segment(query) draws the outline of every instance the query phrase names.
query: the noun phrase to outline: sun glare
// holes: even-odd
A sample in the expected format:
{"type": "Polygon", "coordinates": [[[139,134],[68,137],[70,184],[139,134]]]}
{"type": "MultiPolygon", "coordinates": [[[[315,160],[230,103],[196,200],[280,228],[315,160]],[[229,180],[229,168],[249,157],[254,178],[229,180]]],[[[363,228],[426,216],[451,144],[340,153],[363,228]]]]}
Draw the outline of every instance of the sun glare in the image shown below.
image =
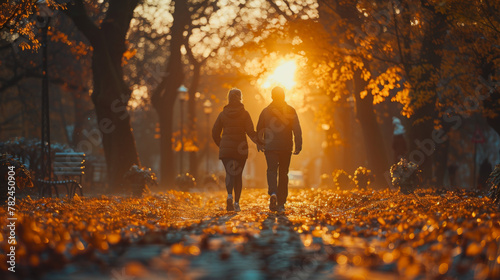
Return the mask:
{"type": "Polygon", "coordinates": [[[274,71],[271,75],[268,76],[263,85],[264,88],[271,88],[269,87],[280,85],[284,87],[288,90],[292,88],[296,85],[295,79],[295,74],[297,67],[295,60],[288,60],[286,61],[282,61],[278,67],[274,71]]]}

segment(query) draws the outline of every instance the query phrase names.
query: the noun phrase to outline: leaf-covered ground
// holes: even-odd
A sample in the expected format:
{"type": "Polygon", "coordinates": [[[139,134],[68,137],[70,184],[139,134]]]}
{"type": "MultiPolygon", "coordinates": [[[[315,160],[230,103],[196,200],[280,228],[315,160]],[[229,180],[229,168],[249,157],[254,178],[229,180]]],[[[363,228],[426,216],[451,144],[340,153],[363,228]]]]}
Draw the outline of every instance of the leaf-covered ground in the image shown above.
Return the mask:
{"type": "MultiPolygon", "coordinates": [[[[7,272],[6,256],[8,231],[5,218],[1,220],[0,279],[7,279],[290,279],[500,279],[500,214],[488,198],[464,192],[422,191],[415,196],[382,191],[291,190],[285,216],[268,212],[268,196],[265,189],[244,189],[241,202],[241,213],[226,213],[224,193],[197,194],[174,191],[139,198],[117,197],[78,197],[72,200],[51,198],[33,200],[28,198],[17,201],[17,228],[16,273],[7,272]]],[[[0,211],[1,217],[7,217],[5,205],[0,211]]]]}

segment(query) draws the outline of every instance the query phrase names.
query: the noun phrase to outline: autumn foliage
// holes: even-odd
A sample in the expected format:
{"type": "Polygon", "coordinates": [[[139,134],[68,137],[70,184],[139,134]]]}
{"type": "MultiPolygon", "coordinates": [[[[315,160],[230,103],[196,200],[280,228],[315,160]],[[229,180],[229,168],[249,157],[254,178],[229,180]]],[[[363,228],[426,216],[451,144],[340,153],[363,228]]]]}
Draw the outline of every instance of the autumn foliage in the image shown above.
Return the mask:
{"type": "MultiPolygon", "coordinates": [[[[117,197],[77,197],[73,200],[44,198],[35,200],[28,198],[18,200],[18,264],[21,275],[37,275],[69,277],[88,275],[84,267],[94,267],[98,275],[112,275],[117,272],[145,279],[165,274],[174,278],[200,278],[216,275],[226,277],[236,270],[240,273],[255,273],[260,276],[273,278],[282,275],[329,273],[338,277],[372,276],[378,273],[395,277],[405,276],[409,279],[442,277],[494,279],[500,276],[500,261],[497,241],[500,235],[500,217],[488,198],[465,192],[429,191],[417,191],[417,197],[403,195],[387,191],[371,191],[291,190],[286,216],[271,214],[267,211],[268,197],[263,190],[246,189],[241,202],[242,211],[236,215],[224,211],[224,194],[187,193],[174,191],[137,198],[117,197]],[[311,270],[305,265],[313,263],[317,269],[311,270]],[[237,265],[241,258],[245,259],[244,265],[237,265]]],[[[5,252],[7,229],[2,219],[1,247],[5,252]]],[[[5,254],[1,254],[0,264],[5,271],[5,254]]],[[[0,209],[0,215],[5,216],[5,209],[0,209]]]]}

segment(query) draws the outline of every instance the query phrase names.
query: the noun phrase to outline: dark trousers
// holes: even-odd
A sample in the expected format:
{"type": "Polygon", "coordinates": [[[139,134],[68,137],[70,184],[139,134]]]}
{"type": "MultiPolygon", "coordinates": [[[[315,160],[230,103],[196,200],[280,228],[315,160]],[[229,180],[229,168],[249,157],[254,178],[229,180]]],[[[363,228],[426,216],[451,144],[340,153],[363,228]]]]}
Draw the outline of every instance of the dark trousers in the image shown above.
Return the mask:
{"type": "Polygon", "coordinates": [[[227,192],[228,194],[232,194],[234,189],[234,193],[235,195],[233,200],[238,203],[241,195],[242,187],[242,173],[247,159],[237,159],[223,158],[222,161],[226,171],[226,178],[225,180],[227,192]]]}
{"type": "Polygon", "coordinates": [[[291,152],[287,151],[266,151],[265,153],[268,169],[267,167],[268,194],[276,193],[277,197],[277,201],[278,205],[284,205],[286,201],[288,194],[288,177],[289,167],[291,159],[291,152]]]}

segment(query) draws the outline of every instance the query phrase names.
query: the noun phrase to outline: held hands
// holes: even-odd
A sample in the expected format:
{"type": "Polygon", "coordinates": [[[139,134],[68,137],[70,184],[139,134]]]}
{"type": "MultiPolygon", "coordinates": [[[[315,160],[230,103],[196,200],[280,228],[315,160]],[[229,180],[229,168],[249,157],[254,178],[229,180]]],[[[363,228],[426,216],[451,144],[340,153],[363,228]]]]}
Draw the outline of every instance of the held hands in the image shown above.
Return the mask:
{"type": "MultiPolygon", "coordinates": [[[[258,152],[265,152],[265,145],[263,144],[257,144],[257,148],[258,152]]],[[[294,152],[292,153],[295,155],[297,155],[301,152],[302,148],[300,147],[296,147],[294,152]]]]}
{"type": "Polygon", "coordinates": [[[265,146],[262,144],[257,144],[257,148],[258,152],[265,152],[265,146]]]}

